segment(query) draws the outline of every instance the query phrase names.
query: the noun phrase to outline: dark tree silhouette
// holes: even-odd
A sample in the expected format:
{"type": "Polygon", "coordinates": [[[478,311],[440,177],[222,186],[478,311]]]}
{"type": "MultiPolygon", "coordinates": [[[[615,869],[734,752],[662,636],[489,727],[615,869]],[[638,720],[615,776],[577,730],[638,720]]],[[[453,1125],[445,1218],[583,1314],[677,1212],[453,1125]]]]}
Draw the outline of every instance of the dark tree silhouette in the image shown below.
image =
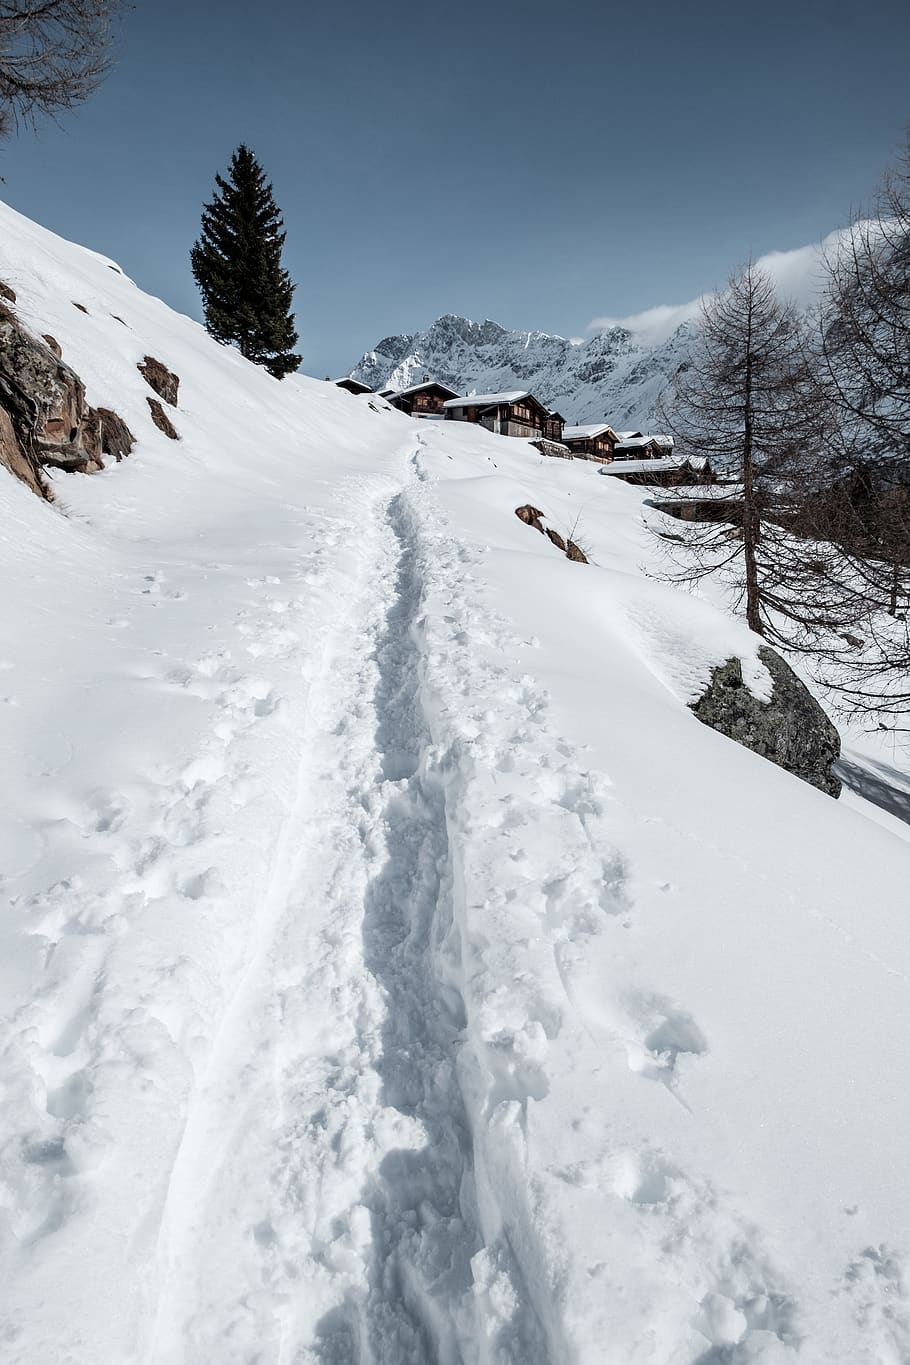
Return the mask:
{"type": "Polygon", "coordinates": [[[863,645],[850,652],[835,646],[826,651],[829,673],[846,701],[868,715],[888,718],[893,728],[906,728],[910,708],[910,498],[910,132],[896,167],[886,175],[870,217],[855,217],[849,229],[828,253],[828,289],[820,314],[820,348],[824,364],[823,374],[839,416],[834,464],[838,475],[828,496],[814,509],[816,533],[838,543],[847,561],[842,573],[844,601],[851,599],[863,645]]]}
{"type": "Polygon", "coordinates": [[[827,400],[817,380],[806,327],[794,309],[778,300],[771,279],[752,263],[732,276],[725,290],[705,303],[691,359],[676,375],[671,395],[664,401],[661,421],[674,436],[678,450],[688,456],[703,456],[735,486],[722,491],[727,499],[723,519],[703,524],[685,523],[681,532],[659,531],[677,565],[670,579],[690,582],[719,571],[732,583],[751,629],[784,643],[802,639],[828,621],[835,588],[824,547],[808,545],[793,534],[809,471],[824,440],[827,400]]]}
{"type": "Polygon", "coordinates": [[[216,175],[216,194],[202,214],[202,233],[190,252],[193,274],[202,295],[207,330],[219,341],[237,345],[243,355],[279,378],[297,369],[302,358],[292,350],[297,340],[291,304],[295,287],[280,261],[286,235],[270,184],[251,150],[242,144],[232,157],[227,179],[216,175]]]}
{"type": "Polygon", "coordinates": [[[0,135],[8,134],[16,126],[35,122],[40,115],[54,115],[73,107],[93,93],[111,65],[113,23],[122,10],[122,0],[0,0],[0,135]]]}

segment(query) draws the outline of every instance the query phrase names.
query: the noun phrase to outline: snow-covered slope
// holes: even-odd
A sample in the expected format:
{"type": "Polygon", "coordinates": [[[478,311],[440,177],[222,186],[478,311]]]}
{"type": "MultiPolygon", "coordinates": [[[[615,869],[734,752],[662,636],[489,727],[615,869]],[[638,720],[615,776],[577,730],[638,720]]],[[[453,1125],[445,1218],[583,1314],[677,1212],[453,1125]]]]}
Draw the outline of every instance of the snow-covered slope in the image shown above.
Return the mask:
{"type": "Polygon", "coordinates": [[[717,661],[738,652],[754,689],[766,686],[751,635],[710,606],[645,579],[640,496],[582,463],[543,460],[526,445],[457,424],[421,424],[310,379],[272,380],[88,254],[0,207],[0,276],[15,287],[24,321],[57,337],[95,402],[115,405],[140,439],[128,461],[91,478],[57,476],[55,508],[3,477],[0,723],[3,918],[0,922],[0,1358],[10,1365],[361,1365],[684,1365],[756,1362],[878,1365],[910,1357],[910,1196],[903,1173],[910,1111],[898,1059],[910,1022],[907,843],[844,802],[834,802],[699,725],[686,706],[717,661]],[[136,362],[150,352],[181,375],[177,445],[152,426],[136,362]],[[591,565],[573,564],[512,512],[529,500],[589,547],[591,565]]]}
{"type": "Polygon", "coordinates": [[[608,326],[587,341],[574,341],[540,332],[509,331],[493,321],[477,323],[452,315],[440,318],[423,332],[386,338],[361,358],[351,374],[375,388],[410,386],[429,374],[461,392],[493,392],[528,387],[545,402],[560,411],[570,424],[608,418],[616,428],[652,427],[658,396],[686,354],[692,323],[683,323],[657,345],[644,342],[625,326],[608,326]]]}
{"type": "MultiPolygon", "coordinates": [[[[594,334],[583,340],[571,340],[537,331],[511,331],[492,321],[476,323],[455,315],[442,316],[424,331],[388,337],[362,356],[351,374],[377,389],[389,386],[403,389],[430,374],[461,392],[491,392],[530,387],[543,401],[559,410],[570,424],[607,420],[617,429],[654,429],[660,396],[686,356],[700,312],[701,299],[681,305],[656,307],[626,318],[595,317],[588,330],[594,334]]],[[[844,234],[836,232],[819,245],[766,254],[755,263],[771,277],[781,295],[806,308],[816,297],[822,280],[824,252],[832,249],[844,234]]]]}

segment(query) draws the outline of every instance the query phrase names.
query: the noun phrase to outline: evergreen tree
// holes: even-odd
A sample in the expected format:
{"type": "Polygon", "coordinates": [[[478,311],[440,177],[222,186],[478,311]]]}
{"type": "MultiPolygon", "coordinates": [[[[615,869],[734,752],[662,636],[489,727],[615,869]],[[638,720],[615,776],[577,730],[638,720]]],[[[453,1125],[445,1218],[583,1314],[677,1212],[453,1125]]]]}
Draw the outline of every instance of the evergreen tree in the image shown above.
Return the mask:
{"type": "Polygon", "coordinates": [[[216,340],[237,345],[242,354],[280,379],[297,368],[302,358],[291,350],[298,340],[291,305],[295,287],[280,260],[286,235],[270,184],[251,150],[242,144],[232,156],[227,180],[216,174],[217,189],[212,202],[204,207],[201,236],[191,250],[192,271],[203,298],[206,328],[216,340]]]}

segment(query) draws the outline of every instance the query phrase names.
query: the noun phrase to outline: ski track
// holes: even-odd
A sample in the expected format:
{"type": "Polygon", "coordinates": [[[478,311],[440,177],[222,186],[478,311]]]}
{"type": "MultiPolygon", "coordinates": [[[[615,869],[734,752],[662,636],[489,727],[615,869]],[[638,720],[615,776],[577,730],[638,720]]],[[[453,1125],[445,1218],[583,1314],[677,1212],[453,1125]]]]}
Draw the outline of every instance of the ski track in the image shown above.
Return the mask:
{"type": "Polygon", "coordinates": [[[269,888],[257,915],[253,954],[222,1024],[205,1079],[193,1101],[170,1186],[160,1245],[165,1276],[147,1361],[316,1361],[339,1365],[376,1361],[459,1362],[471,1359],[472,1317],[470,1258],[478,1246],[471,1177],[471,1140],[453,1063],[464,1010],[456,989],[438,987],[432,960],[452,918],[444,792],[428,758],[428,740],[420,706],[415,621],[421,589],[397,499],[370,509],[349,611],[340,614],[324,651],[321,677],[313,681],[297,800],[285,826],[269,888]]]}
{"type": "MultiPolygon", "coordinates": [[[[549,1094],[549,1044],[595,1039],[621,1049],[644,1083],[660,1082],[681,1105],[676,1058],[702,1053],[708,1045],[695,1019],[673,1002],[655,994],[594,1003],[584,964],[586,942],[629,921],[623,869],[608,838],[609,783],[585,768],[550,725],[546,694],[491,660],[513,637],[490,610],[479,628],[469,553],[447,535],[420,476],[420,442],[411,477],[402,492],[386,479],[356,498],[357,569],[322,644],[320,672],[311,679],[297,788],[251,938],[251,955],[223,1019],[204,1077],[196,1088],[174,1168],[159,1241],[161,1287],[143,1357],[147,1365],[387,1365],[559,1365],[577,1355],[562,1313],[572,1296],[559,1247],[558,1192],[529,1162],[529,1105],[549,1094]]],[[[565,1188],[607,1185],[614,1200],[663,1246],[703,1320],[659,1357],[676,1362],[739,1360],[740,1354],[697,1347],[733,1314],[759,1341],[793,1342],[793,1309],[753,1229],[737,1220],[710,1187],[655,1150],[556,1171],[565,1188]],[[691,1238],[701,1247],[694,1264],[684,1247],[691,1238]]]]}
{"type": "MultiPolygon", "coordinates": [[[[593,1045],[687,1111],[685,1076],[711,1042],[686,1005],[630,978],[620,994],[591,979],[588,947],[604,935],[617,949],[635,913],[611,834],[609,779],[588,769],[551,720],[546,692],[501,659],[521,642],[491,608],[472,552],[449,533],[422,469],[420,438],[406,480],[382,474],[345,486],[313,552],[306,599],[290,604],[273,592],[240,629],[254,658],[307,640],[298,770],[280,794],[281,834],[232,977],[201,992],[187,974],[187,991],[209,1010],[192,1070],[172,1088],[188,1094],[186,1115],[173,1114],[176,1150],[154,1154],[168,1178],[163,1215],[152,1201],[128,1254],[154,1261],[135,1312],[136,1361],[155,1365],[600,1365],[717,1365],[789,1359],[800,1344],[800,1310],[756,1229],[709,1182],[657,1147],[629,1150],[606,1103],[576,1117],[575,1155],[568,1163],[536,1139],[535,1104],[556,1104],[561,1069],[593,1045]],[[588,1203],[599,1232],[596,1278],[566,1251],[560,1207],[588,1203]],[[634,1295],[642,1320],[669,1294],[662,1336],[611,1337],[610,1305],[634,1295]]],[[[203,842],[214,791],[243,803],[256,725],[281,709],[268,684],[216,653],[167,673],[165,685],[219,703],[211,744],[183,767],[157,834],[150,825],[124,865],[125,894],[163,896],[174,876],[183,901],[219,904],[216,845],[203,842]],[[167,867],[175,847],[193,856],[167,867]]],[[[99,935],[95,951],[57,949],[58,1031],[45,1042],[49,1116],[66,1122],[99,1102],[105,977],[115,969],[99,935]]],[[[903,1343],[907,1323],[887,1312],[887,1296],[902,1272],[894,1255],[874,1249],[858,1258],[843,1283],[864,1330],[903,1343]]],[[[49,1139],[23,1154],[44,1189],[30,1235],[37,1243],[64,1225],[78,1206],[66,1143],[49,1139]]],[[[94,837],[107,838],[124,824],[129,803],[116,793],[100,793],[87,817],[94,837]]],[[[130,1026],[137,1049],[170,1025],[165,1007],[130,1026]]],[[[73,898],[65,882],[41,910],[49,924],[73,898]]],[[[140,590],[142,598],[178,600],[159,573],[140,590]]]]}

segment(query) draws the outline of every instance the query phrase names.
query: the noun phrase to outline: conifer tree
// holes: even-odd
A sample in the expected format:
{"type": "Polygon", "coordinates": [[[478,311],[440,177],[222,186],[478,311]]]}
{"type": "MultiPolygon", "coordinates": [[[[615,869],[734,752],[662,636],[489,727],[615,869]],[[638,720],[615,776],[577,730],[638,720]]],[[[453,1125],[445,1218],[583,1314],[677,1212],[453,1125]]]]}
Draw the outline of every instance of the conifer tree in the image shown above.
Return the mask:
{"type": "Polygon", "coordinates": [[[286,234],[272,194],[272,188],[251,150],[242,144],[232,156],[227,180],[216,174],[216,194],[203,211],[201,235],[191,250],[192,271],[203,298],[206,328],[216,340],[237,345],[242,354],[280,379],[298,367],[302,357],[292,351],[297,339],[291,304],[295,287],[280,261],[286,234]]]}
{"type": "Polygon", "coordinates": [[[739,482],[730,498],[729,517],[712,523],[683,525],[679,534],[658,531],[678,569],[666,575],[675,581],[694,582],[718,572],[731,583],[751,629],[783,643],[794,644],[828,625],[833,619],[838,587],[830,560],[818,545],[810,547],[793,535],[830,421],[826,396],[817,382],[806,330],[794,308],[778,300],[771,279],[751,262],[732,276],[725,290],[704,304],[699,332],[689,363],[676,374],[672,395],[663,405],[662,420],[686,455],[706,456],[723,475],[739,482]]]}

